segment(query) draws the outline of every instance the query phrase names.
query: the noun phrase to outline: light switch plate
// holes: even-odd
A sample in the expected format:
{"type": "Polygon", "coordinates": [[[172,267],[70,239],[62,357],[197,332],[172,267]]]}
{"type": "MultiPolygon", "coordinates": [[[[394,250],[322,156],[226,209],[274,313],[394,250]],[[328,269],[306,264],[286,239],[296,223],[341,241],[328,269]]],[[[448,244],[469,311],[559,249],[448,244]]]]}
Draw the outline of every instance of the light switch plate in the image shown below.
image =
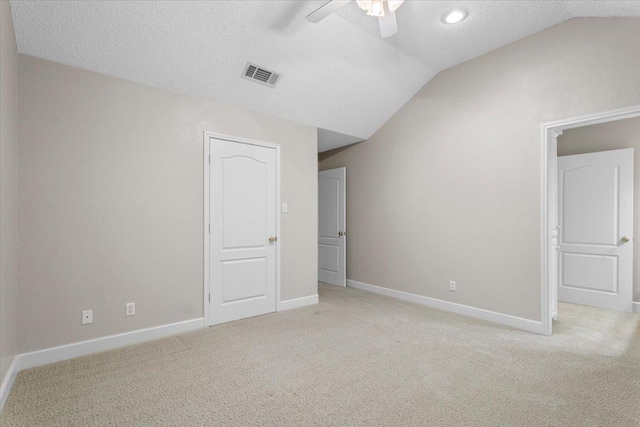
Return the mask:
{"type": "Polygon", "coordinates": [[[287,203],[283,203],[282,207],[282,211],[283,213],[287,213],[288,211],[288,205],[287,203]]]}

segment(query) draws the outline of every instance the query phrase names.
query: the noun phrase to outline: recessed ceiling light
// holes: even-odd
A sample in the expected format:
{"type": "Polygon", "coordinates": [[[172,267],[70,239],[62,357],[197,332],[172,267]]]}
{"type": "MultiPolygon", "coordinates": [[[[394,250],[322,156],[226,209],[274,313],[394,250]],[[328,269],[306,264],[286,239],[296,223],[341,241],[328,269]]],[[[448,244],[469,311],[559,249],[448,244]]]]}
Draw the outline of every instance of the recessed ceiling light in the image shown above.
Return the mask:
{"type": "Polygon", "coordinates": [[[464,10],[454,10],[447,13],[444,17],[444,22],[448,24],[453,24],[458,23],[465,19],[467,16],[467,12],[464,10]]]}

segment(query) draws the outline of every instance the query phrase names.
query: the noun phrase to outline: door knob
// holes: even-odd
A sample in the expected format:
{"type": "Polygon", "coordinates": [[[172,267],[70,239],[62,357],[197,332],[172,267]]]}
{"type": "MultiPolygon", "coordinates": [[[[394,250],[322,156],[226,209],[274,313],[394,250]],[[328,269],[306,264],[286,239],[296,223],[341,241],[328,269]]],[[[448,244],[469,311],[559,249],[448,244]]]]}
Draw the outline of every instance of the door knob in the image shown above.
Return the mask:
{"type": "Polygon", "coordinates": [[[277,241],[277,237],[273,236],[270,236],[272,237],[268,237],[270,238],[268,239],[270,243],[273,243],[277,241]]]}
{"type": "Polygon", "coordinates": [[[630,241],[630,237],[626,236],[625,236],[621,238],[621,241],[624,243],[626,243],[630,241]]]}
{"type": "Polygon", "coordinates": [[[341,236],[346,236],[347,233],[342,231],[339,231],[338,235],[341,236]]]}

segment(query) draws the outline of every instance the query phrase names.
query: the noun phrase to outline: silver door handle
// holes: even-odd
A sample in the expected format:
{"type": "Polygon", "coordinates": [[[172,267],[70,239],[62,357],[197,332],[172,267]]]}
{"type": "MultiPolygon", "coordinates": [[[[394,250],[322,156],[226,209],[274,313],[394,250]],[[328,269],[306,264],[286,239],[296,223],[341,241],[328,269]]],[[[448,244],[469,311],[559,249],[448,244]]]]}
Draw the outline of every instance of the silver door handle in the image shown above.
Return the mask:
{"type": "Polygon", "coordinates": [[[273,243],[277,241],[277,237],[273,236],[272,237],[268,237],[270,238],[268,239],[270,243],[273,243]]]}
{"type": "Polygon", "coordinates": [[[624,243],[628,243],[630,241],[630,237],[626,236],[625,236],[621,238],[621,241],[624,243]]]}
{"type": "Polygon", "coordinates": [[[339,231],[338,235],[341,236],[345,236],[347,235],[346,231],[342,232],[344,231],[339,231]]]}

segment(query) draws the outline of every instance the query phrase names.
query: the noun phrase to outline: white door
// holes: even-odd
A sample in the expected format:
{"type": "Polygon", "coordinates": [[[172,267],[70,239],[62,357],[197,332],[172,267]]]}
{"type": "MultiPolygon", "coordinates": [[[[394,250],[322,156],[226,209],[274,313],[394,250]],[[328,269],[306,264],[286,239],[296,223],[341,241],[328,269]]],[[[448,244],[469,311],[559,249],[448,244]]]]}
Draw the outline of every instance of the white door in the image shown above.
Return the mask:
{"type": "Polygon", "coordinates": [[[624,311],[632,311],[633,242],[633,148],[585,154],[558,157],[559,259],[559,278],[558,297],[560,301],[624,311]]]}
{"type": "Polygon", "coordinates": [[[210,324],[217,324],[276,311],[276,261],[277,229],[276,202],[277,157],[275,148],[228,141],[210,138],[210,222],[211,226],[210,253],[210,324]]]}
{"type": "Polygon", "coordinates": [[[319,281],[346,287],[346,167],[319,172],[319,234],[318,249],[319,281]]]}

